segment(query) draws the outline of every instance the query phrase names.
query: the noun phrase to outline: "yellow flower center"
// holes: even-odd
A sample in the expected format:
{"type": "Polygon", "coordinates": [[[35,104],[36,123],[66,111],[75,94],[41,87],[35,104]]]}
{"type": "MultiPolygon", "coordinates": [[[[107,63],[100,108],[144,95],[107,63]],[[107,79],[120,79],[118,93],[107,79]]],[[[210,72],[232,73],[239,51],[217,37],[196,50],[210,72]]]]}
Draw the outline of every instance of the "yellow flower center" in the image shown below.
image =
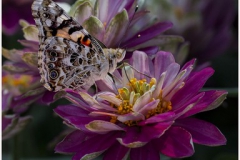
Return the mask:
{"type": "MultiPolygon", "coordinates": [[[[117,109],[117,113],[121,115],[127,114],[133,112],[133,107],[137,99],[147,92],[151,89],[153,85],[156,85],[156,79],[154,78],[151,79],[149,83],[147,83],[146,79],[138,80],[136,78],[132,78],[134,79],[131,79],[128,85],[129,86],[128,88],[124,87],[117,90],[119,94],[115,96],[123,102],[118,106],[111,104],[112,107],[116,109],[117,109]]],[[[162,96],[162,92],[161,90],[157,98],[155,98],[160,100],[156,108],[153,109],[148,111],[149,112],[145,115],[144,115],[146,119],[156,115],[159,114],[166,112],[172,109],[171,102],[169,101],[164,100],[164,98],[162,96]]],[[[135,125],[138,123],[134,121],[126,121],[125,124],[129,126],[135,125]]],[[[113,116],[112,117],[110,122],[115,123],[117,122],[117,117],[113,116]]],[[[155,100],[153,97],[149,102],[155,100]]]]}
{"type": "Polygon", "coordinates": [[[7,76],[3,76],[2,79],[2,84],[7,87],[25,87],[25,88],[29,86],[31,84],[28,82],[31,82],[32,78],[31,76],[24,75],[18,76],[20,77],[16,77],[13,75],[5,75],[7,76]]]}

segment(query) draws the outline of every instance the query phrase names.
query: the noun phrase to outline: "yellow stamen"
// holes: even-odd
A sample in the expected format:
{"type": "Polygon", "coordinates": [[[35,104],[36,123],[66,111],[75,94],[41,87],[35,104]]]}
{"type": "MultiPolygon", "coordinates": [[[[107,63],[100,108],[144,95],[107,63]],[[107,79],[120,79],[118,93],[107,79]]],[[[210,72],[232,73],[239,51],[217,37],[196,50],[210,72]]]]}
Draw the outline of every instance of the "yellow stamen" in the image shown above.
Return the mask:
{"type": "MultiPolygon", "coordinates": [[[[128,85],[128,88],[123,87],[123,88],[118,89],[118,95],[115,97],[123,101],[122,102],[119,106],[111,105],[112,107],[117,109],[117,114],[123,115],[125,114],[132,113],[134,104],[139,97],[140,97],[151,89],[157,82],[155,78],[152,78],[148,84],[146,79],[138,80],[135,78],[131,78],[128,85]]],[[[145,116],[146,119],[158,114],[160,114],[168,111],[172,109],[171,102],[169,101],[164,100],[164,98],[162,96],[162,90],[161,90],[158,97],[156,98],[151,98],[149,101],[149,102],[159,99],[159,102],[156,108],[149,111],[148,112],[145,116]]],[[[137,121],[134,121],[130,120],[123,123],[126,125],[129,126],[137,125],[137,121]]],[[[117,122],[117,118],[116,117],[112,117],[110,121],[110,122],[115,123],[117,122]]]]}

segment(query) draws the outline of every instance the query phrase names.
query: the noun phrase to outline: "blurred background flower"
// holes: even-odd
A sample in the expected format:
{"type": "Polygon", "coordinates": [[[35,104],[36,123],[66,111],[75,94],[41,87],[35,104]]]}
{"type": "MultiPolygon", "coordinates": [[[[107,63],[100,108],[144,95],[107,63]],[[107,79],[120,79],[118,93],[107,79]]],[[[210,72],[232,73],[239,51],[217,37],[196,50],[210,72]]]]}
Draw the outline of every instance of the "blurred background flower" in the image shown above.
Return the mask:
{"type": "MultiPolygon", "coordinates": [[[[19,23],[18,23],[20,19],[23,19],[30,23],[30,24],[34,24],[34,21],[31,12],[31,8],[30,10],[33,1],[31,0],[3,0],[2,3],[2,25],[3,33],[7,35],[12,35],[16,33],[18,31],[20,31],[20,27],[19,23]]],[[[73,0],[55,0],[58,2],[65,2],[69,3],[73,0]]]]}
{"type": "Polygon", "coordinates": [[[237,2],[233,0],[219,0],[216,4],[216,1],[212,0],[191,0],[193,1],[183,0],[179,1],[175,0],[153,0],[151,1],[145,1],[147,8],[151,8],[151,12],[156,16],[156,19],[163,20],[170,20],[174,24],[172,29],[168,30],[167,34],[175,35],[179,35],[183,36],[186,42],[183,44],[177,44],[175,48],[171,45],[172,46],[164,46],[162,49],[174,51],[176,57],[178,57],[180,61],[184,60],[181,54],[181,48],[189,45],[188,51],[189,50],[188,54],[185,53],[185,59],[197,58],[199,64],[207,62],[215,57],[228,52],[225,51],[230,48],[237,49],[236,39],[237,37],[233,32],[233,24],[234,20],[237,15],[236,8],[237,2]]]}

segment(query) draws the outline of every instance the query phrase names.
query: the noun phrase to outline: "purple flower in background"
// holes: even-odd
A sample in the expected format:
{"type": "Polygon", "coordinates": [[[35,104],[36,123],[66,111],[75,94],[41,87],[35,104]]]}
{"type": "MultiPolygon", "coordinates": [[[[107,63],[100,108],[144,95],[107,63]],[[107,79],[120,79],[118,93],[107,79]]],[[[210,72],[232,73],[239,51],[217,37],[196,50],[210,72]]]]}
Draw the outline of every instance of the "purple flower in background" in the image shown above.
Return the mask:
{"type": "MultiPolygon", "coordinates": [[[[138,1],[134,0],[124,0],[120,1],[106,0],[99,0],[94,3],[90,1],[86,0],[87,1],[77,1],[72,7],[69,14],[75,18],[89,33],[95,37],[105,45],[109,48],[115,48],[120,47],[125,48],[129,51],[133,51],[137,49],[145,50],[149,54],[153,54],[157,52],[159,45],[167,44],[173,41],[182,41],[182,38],[178,36],[165,36],[161,33],[172,27],[172,23],[170,22],[155,21],[149,14],[149,12],[140,8],[134,15],[135,10],[138,1]]],[[[127,59],[131,56],[132,52],[127,53],[127,59]]]]}
{"type": "MultiPolygon", "coordinates": [[[[8,35],[11,35],[15,34],[18,29],[20,29],[19,23],[18,23],[20,19],[24,19],[28,22],[32,24],[34,24],[34,21],[31,12],[31,5],[33,1],[31,0],[3,0],[2,3],[2,14],[3,14],[2,18],[2,22],[3,32],[8,35]]],[[[60,0],[56,0],[59,1],[61,1],[60,0]]],[[[70,0],[66,0],[68,1],[70,0]]],[[[62,1],[64,0],[61,0],[62,1]]]]}
{"type": "Polygon", "coordinates": [[[156,18],[163,20],[170,20],[173,24],[173,28],[165,34],[178,35],[183,36],[187,43],[177,44],[176,47],[170,46],[170,48],[167,46],[163,46],[162,49],[171,51],[177,59],[176,60],[182,63],[185,59],[195,57],[197,58],[199,64],[208,61],[217,56],[224,53],[229,47],[233,40],[231,28],[234,19],[237,13],[234,7],[234,0],[220,0],[217,2],[213,0],[196,0],[192,1],[184,0],[179,1],[171,0],[157,0],[153,1],[146,1],[146,5],[149,9],[151,6],[151,12],[156,15],[156,18]]]}
{"type": "Polygon", "coordinates": [[[78,93],[70,91],[64,96],[74,104],[59,106],[53,110],[63,119],[66,124],[77,129],[66,136],[64,140],[57,145],[55,149],[57,153],[74,153],[73,160],[82,159],[91,159],[103,154],[105,160],[119,159],[126,159],[129,155],[131,160],[145,159],[160,160],[159,152],[169,157],[178,158],[187,157],[193,155],[194,151],[193,142],[196,143],[209,146],[216,146],[226,144],[226,140],[223,134],[213,124],[195,118],[189,117],[200,112],[211,110],[219,106],[226,97],[227,92],[214,90],[206,91],[200,91],[207,80],[214,72],[212,68],[206,68],[197,72],[192,72],[193,67],[195,60],[188,61],[180,70],[180,65],[176,63],[172,54],[168,52],[159,51],[156,55],[153,61],[143,52],[139,51],[135,51],[131,60],[133,68],[127,66],[122,70],[122,75],[116,70],[113,75],[114,81],[110,78],[103,81],[98,85],[102,91],[93,96],[85,92],[78,93]]]}
{"type": "Polygon", "coordinates": [[[26,105],[33,102],[31,101],[35,99],[25,99],[25,103],[18,103],[21,102],[17,100],[17,97],[22,94],[22,92],[29,87],[29,83],[30,85],[32,81],[33,80],[31,76],[25,75],[11,75],[7,73],[3,72],[2,81],[2,133],[2,139],[4,140],[9,138],[13,136],[23,129],[31,120],[31,116],[20,117],[21,112],[22,113],[28,109],[28,105],[26,105]]]}
{"type": "Polygon", "coordinates": [[[53,99],[54,93],[48,91],[44,88],[40,82],[40,77],[39,72],[37,66],[37,62],[38,40],[38,31],[34,25],[31,25],[27,23],[28,22],[22,20],[20,23],[23,27],[23,29],[25,40],[19,40],[19,41],[25,48],[21,50],[11,49],[13,50],[8,50],[4,48],[2,50],[3,55],[7,60],[3,63],[3,67],[4,73],[2,74],[3,80],[5,75],[7,75],[6,79],[10,79],[11,76],[15,78],[18,77],[30,77],[32,81],[26,81],[26,83],[30,83],[26,86],[21,86],[21,92],[18,93],[20,94],[16,94],[13,86],[9,92],[13,93],[14,98],[12,99],[14,103],[12,103],[19,106],[19,107],[28,105],[42,98],[42,102],[48,104],[53,101],[53,99]]]}

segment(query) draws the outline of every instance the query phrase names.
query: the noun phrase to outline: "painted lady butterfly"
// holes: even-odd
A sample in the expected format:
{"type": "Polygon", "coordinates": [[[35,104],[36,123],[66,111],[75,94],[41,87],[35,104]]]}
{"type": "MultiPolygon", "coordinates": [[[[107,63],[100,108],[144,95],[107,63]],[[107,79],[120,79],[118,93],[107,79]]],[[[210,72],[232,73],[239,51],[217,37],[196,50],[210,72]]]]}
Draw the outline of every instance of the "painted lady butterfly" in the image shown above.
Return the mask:
{"type": "Polygon", "coordinates": [[[72,17],[65,13],[65,11],[54,2],[50,0],[35,0],[32,5],[32,14],[39,31],[39,37],[40,47],[38,53],[38,66],[41,77],[41,82],[44,83],[44,87],[51,91],[57,91],[68,88],[76,90],[87,89],[93,85],[98,80],[105,78],[108,73],[112,73],[116,68],[118,62],[122,61],[125,55],[125,51],[122,49],[110,49],[104,48],[104,45],[92,36],[76,21],[72,17]]]}

